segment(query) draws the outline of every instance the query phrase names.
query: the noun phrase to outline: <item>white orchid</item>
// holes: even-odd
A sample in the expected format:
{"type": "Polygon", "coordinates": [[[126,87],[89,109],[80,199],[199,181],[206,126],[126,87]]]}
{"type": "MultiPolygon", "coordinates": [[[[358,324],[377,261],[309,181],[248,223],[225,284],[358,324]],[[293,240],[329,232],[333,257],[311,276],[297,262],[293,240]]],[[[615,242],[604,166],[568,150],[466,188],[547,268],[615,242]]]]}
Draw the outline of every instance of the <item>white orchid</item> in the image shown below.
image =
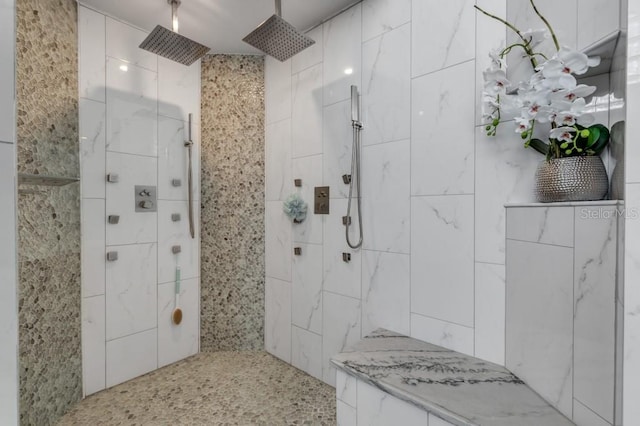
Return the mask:
{"type": "Polygon", "coordinates": [[[549,136],[551,139],[555,139],[562,142],[569,142],[573,141],[574,135],[576,131],[574,127],[564,126],[551,129],[549,136]]]}
{"type": "Polygon", "coordinates": [[[506,93],[506,89],[509,87],[510,83],[508,79],[504,70],[500,69],[489,69],[483,72],[485,83],[485,92],[494,95],[506,93]]]}

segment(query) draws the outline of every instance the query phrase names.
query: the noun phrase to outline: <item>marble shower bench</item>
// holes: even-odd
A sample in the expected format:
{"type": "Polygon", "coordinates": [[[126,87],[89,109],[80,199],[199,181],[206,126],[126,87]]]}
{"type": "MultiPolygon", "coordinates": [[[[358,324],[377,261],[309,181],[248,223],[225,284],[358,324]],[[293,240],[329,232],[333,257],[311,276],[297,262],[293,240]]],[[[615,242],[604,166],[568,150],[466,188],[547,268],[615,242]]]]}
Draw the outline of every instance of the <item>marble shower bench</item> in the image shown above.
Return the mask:
{"type": "Polygon", "coordinates": [[[559,426],[574,424],[544,400],[510,371],[498,365],[383,329],[378,329],[355,345],[332,358],[332,362],[337,368],[336,384],[338,425],[347,426],[391,425],[458,426],[559,426]]]}

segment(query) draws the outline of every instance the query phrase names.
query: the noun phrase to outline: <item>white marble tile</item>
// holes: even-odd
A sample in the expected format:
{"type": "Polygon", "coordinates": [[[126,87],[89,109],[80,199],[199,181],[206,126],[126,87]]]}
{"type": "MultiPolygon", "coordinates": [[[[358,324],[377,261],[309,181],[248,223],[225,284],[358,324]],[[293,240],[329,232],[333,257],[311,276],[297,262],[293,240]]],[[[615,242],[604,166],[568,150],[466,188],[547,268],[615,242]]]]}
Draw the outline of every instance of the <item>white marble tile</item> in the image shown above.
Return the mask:
{"type": "Polygon", "coordinates": [[[82,299],[82,355],[83,377],[83,391],[84,397],[105,389],[106,384],[106,358],[105,315],[105,295],[82,299]]]}
{"type": "Polygon", "coordinates": [[[412,195],[468,194],[474,192],[474,79],[475,71],[474,62],[472,61],[415,79],[412,84],[411,160],[412,179],[412,195]]]}
{"type": "Polygon", "coordinates": [[[292,259],[292,220],[288,218],[282,209],[282,202],[278,201],[267,201],[265,211],[265,267],[267,276],[289,282],[291,281],[292,259]]]}
{"type": "Polygon", "coordinates": [[[268,277],[267,276],[265,287],[265,347],[266,351],[288,363],[292,362],[291,361],[291,283],[268,277]]]}
{"type": "Polygon", "coordinates": [[[573,396],[610,423],[614,423],[614,396],[616,328],[616,255],[617,219],[615,206],[595,208],[575,208],[574,299],[574,382],[573,396]]]}
{"type": "MultiPolygon", "coordinates": [[[[188,200],[188,150],[184,144],[188,137],[188,122],[160,116],[158,120],[158,198],[170,200],[188,200]],[[172,183],[174,179],[180,179],[180,186],[176,186],[172,183]]],[[[193,199],[200,200],[200,127],[196,124],[192,124],[192,163],[193,185],[193,199]]]]}
{"type": "Polygon", "coordinates": [[[357,407],[357,379],[341,370],[337,370],[336,375],[336,395],[337,399],[353,407],[357,407]]]}
{"type": "Polygon", "coordinates": [[[411,0],[367,0],[362,3],[362,40],[366,41],[399,27],[411,20],[411,0]]]}
{"type": "Polygon", "coordinates": [[[323,143],[323,180],[325,185],[330,186],[331,190],[330,198],[347,198],[349,190],[349,185],[343,183],[342,176],[345,174],[351,174],[352,154],[353,136],[351,124],[351,116],[350,101],[344,101],[328,106],[324,108],[323,143]]]}
{"type": "Polygon", "coordinates": [[[105,198],[105,179],[106,173],[105,169],[106,155],[105,149],[106,125],[105,104],[87,99],[79,98],[79,125],[80,147],[81,180],[82,178],[81,192],[83,198],[105,198]]]}
{"type": "Polygon", "coordinates": [[[292,155],[295,158],[322,153],[323,133],[323,95],[322,64],[318,64],[292,76],[292,119],[291,123],[292,155]]]}
{"type": "Polygon", "coordinates": [[[296,244],[295,246],[301,248],[302,254],[293,257],[292,308],[292,323],[297,326],[318,334],[322,334],[322,278],[323,250],[321,245],[307,244],[296,244]]]}
{"type": "Polygon", "coordinates": [[[577,48],[582,49],[588,47],[614,32],[620,28],[620,1],[592,0],[580,0],[577,10],[577,48]],[[590,28],[582,23],[591,22],[598,23],[590,28]]]}
{"type": "Polygon", "coordinates": [[[583,426],[612,426],[612,424],[606,421],[576,399],[574,397],[573,404],[573,416],[572,420],[578,425],[583,426]]]}
{"type": "Polygon", "coordinates": [[[157,368],[157,329],[152,329],[143,332],[107,342],[106,347],[106,383],[107,387],[111,387],[154,370],[157,368]]]}
{"type": "Polygon", "coordinates": [[[199,347],[199,319],[200,315],[199,302],[199,279],[181,279],[179,306],[183,314],[182,321],[179,325],[175,325],[172,320],[172,314],[176,306],[175,301],[175,283],[169,283],[158,286],[158,367],[164,366],[198,353],[199,347]]]}
{"type": "MultiPolygon", "coordinates": [[[[626,88],[626,94],[627,100],[626,105],[627,117],[636,116],[640,110],[640,106],[636,100],[640,99],[640,72],[636,71],[626,77],[630,80],[626,88]]],[[[635,144],[629,143],[624,144],[624,155],[626,164],[637,164],[640,159],[640,147],[635,144]]],[[[628,167],[624,168],[625,176],[626,183],[640,183],[640,167],[628,167]]],[[[626,135],[632,134],[631,132],[638,130],[639,126],[632,122],[626,121],[625,125],[626,135]]],[[[630,62],[634,68],[640,65],[640,59],[634,56],[635,62],[630,62]]],[[[628,194],[624,198],[629,199],[628,194]]]]}
{"type": "Polygon", "coordinates": [[[323,337],[322,346],[323,360],[322,364],[323,368],[323,380],[332,386],[336,386],[336,369],[330,363],[331,357],[340,352],[348,346],[357,343],[361,338],[361,325],[360,321],[361,309],[361,304],[359,300],[324,291],[323,298],[323,337]]]}
{"type": "Polygon", "coordinates": [[[106,23],[104,15],[95,11],[79,5],[78,10],[78,57],[79,61],[78,76],[79,94],[81,98],[92,99],[101,102],[105,102],[105,82],[106,28],[106,23]]]}
{"type": "Polygon", "coordinates": [[[357,403],[358,425],[383,425],[400,424],[404,426],[424,426],[429,424],[428,412],[409,403],[401,400],[358,379],[357,386],[357,403]]]}
{"type": "Polygon", "coordinates": [[[535,172],[538,162],[543,160],[542,156],[530,149],[525,149],[508,122],[499,127],[497,136],[493,138],[486,136],[482,127],[476,127],[476,166],[475,201],[475,243],[476,261],[489,263],[504,264],[505,260],[505,211],[504,204],[508,202],[529,202],[534,201],[533,189],[535,172]]]}
{"type": "Polygon", "coordinates": [[[136,185],[157,186],[157,160],[155,158],[108,152],[107,157],[107,174],[117,174],[119,179],[118,183],[106,183],[106,215],[120,215],[119,224],[107,224],[106,235],[106,241],[107,245],[153,242],[157,240],[157,212],[135,212],[134,194],[136,185]]]}
{"type": "Polygon", "coordinates": [[[101,199],[82,199],[81,203],[82,225],[81,223],[82,236],[81,240],[82,254],[81,258],[82,268],[82,298],[105,294],[105,228],[106,224],[105,209],[105,200],[101,199]]]}
{"type": "Polygon", "coordinates": [[[473,59],[475,55],[475,25],[474,0],[456,0],[438,3],[438,13],[433,13],[432,5],[427,2],[416,0],[412,1],[412,77],[418,76],[473,59]]]}
{"type": "Polygon", "coordinates": [[[302,198],[308,205],[308,212],[306,218],[302,224],[294,224],[293,231],[293,240],[297,242],[322,244],[323,240],[323,222],[322,215],[317,215],[313,213],[314,203],[314,188],[323,184],[323,155],[316,155],[293,160],[292,165],[293,172],[292,179],[302,179],[302,187],[298,188],[298,192],[302,198]]]}
{"type": "Polygon", "coordinates": [[[362,18],[361,5],[357,4],[329,21],[323,24],[323,35],[324,69],[323,73],[324,89],[324,105],[329,105],[350,98],[350,85],[360,86],[361,78],[361,36],[362,18]]]}
{"type": "MultiPolygon", "coordinates": [[[[0,4],[0,54],[3,59],[0,63],[0,141],[7,142],[15,142],[16,104],[15,71],[15,4],[14,0],[3,0],[0,4]]],[[[11,413],[14,414],[15,406],[11,413]]]]}
{"type": "Polygon", "coordinates": [[[291,362],[293,366],[322,381],[322,336],[294,326],[292,327],[291,356],[291,362]]]}
{"type": "Polygon", "coordinates": [[[474,214],[474,196],[413,197],[411,210],[412,222],[411,263],[411,280],[412,312],[469,327],[473,327],[474,283],[473,222],[474,214]]]}
{"type": "Polygon", "coordinates": [[[463,353],[469,355],[473,355],[474,347],[474,329],[456,324],[412,313],[411,316],[411,337],[463,353]]]}
{"type": "Polygon", "coordinates": [[[117,251],[119,260],[106,262],[106,337],[108,341],[157,327],[157,244],[138,244],[137,245],[115,246],[108,247],[107,251],[117,251]]]}
{"type": "Polygon", "coordinates": [[[265,103],[265,124],[267,125],[291,117],[291,60],[281,62],[274,58],[267,56],[265,58],[265,103]]]}
{"type": "Polygon", "coordinates": [[[157,156],[157,136],[158,128],[157,105],[157,73],[113,58],[107,58],[106,120],[106,146],[109,151],[151,156],[157,156]]]}
{"type": "Polygon", "coordinates": [[[475,286],[474,323],[475,351],[474,356],[502,365],[505,363],[505,266],[485,263],[475,263],[475,286]]]}
{"type": "Polygon", "coordinates": [[[189,229],[188,206],[188,201],[171,201],[159,200],[158,205],[158,283],[174,282],[176,266],[180,266],[182,279],[198,277],[200,273],[199,257],[199,232],[200,228],[197,215],[199,205],[198,201],[193,203],[194,215],[194,224],[195,238],[191,238],[189,229]],[[179,245],[182,252],[176,255],[172,251],[172,247],[179,245]],[[175,222],[172,219],[172,214],[180,214],[180,220],[175,222]]]}
{"type": "Polygon", "coordinates": [[[506,366],[567,417],[571,417],[573,386],[573,267],[572,262],[565,260],[573,258],[573,249],[563,247],[508,240],[506,270],[507,281],[506,294],[506,366]],[[533,263],[531,259],[544,259],[545,268],[541,268],[538,263],[533,263]]]}
{"type": "Polygon", "coordinates": [[[321,63],[323,60],[323,33],[322,26],[318,26],[305,34],[316,42],[313,45],[300,52],[291,58],[291,69],[293,75],[314,65],[321,63]]]}
{"type": "MultiPolygon", "coordinates": [[[[361,250],[350,249],[345,239],[345,228],[341,218],[347,214],[347,201],[335,199],[331,201],[331,214],[324,217],[323,273],[323,290],[359,299],[361,295],[361,250]],[[343,259],[343,253],[350,254],[351,258],[347,263],[343,259]]],[[[353,202],[351,215],[353,226],[350,227],[350,238],[352,242],[358,242],[357,211],[353,202]]]]}
{"type": "Polygon", "coordinates": [[[353,407],[346,404],[342,401],[338,400],[336,402],[336,421],[338,426],[357,426],[357,410],[353,407]]]}
{"type": "MultiPolygon", "coordinates": [[[[400,141],[364,147],[362,155],[362,207],[364,236],[363,245],[365,249],[403,253],[410,253],[411,211],[410,189],[411,183],[410,168],[411,148],[409,140],[400,141]]],[[[351,215],[354,224],[355,215],[351,215]]]]}
{"type": "Polygon", "coordinates": [[[573,227],[574,219],[574,207],[564,207],[550,206],[548,207],[510,207],[506,208],[506,237],[510,239],[571,247],[574,247],[574,231],[573,227]]]}
{"type": "Polygon", "coordinates": [[[200,60],[196,61],[190,66],[185,66],[165,58],[158,56],[158,114],[185,121],[188,121],[188,114],[192,113],[192,119],[194,123],[200,123],[201,73],[201,67],[200,60]]]}
{"type": "MultiPolygon", "coordinates": [[[[362,82],[361,96],[363,131],[363,144],[367,145],[410,138],[411,124],[411,94],[410,63],[411,24],[406,24],[382,35],[363,44],[362,49],[362,82]]],[[[362,3],[365,10],[367,3],[362,3]]]]}
{"type": "Polygon", "coordinates": [[[411,297],[410,280],[410,256],[405,254],[387,253],[364,250],[362,263],[362,334],[367,335],[377,328],[383,328],[407,335],[410,334],[410,301],[411,297]]]}
{"type": "Polygon", "coordinates": [[[106,20],[106,54],[111,57],[119,59],[138,66],[146,68],[153,71],[157,71],[158,56],[138,47],[147,36],[147,33],[117,20],[107,17],[106,20]]]}
{"type": "Polygon", "coordinates": [[[285,200],[290,195],[293,190],[293,183],[291,175],[291,151],[292,147],[291,130],[291,119],[285,119],[265,126],[265,199],[269,201],[285,200]]]}

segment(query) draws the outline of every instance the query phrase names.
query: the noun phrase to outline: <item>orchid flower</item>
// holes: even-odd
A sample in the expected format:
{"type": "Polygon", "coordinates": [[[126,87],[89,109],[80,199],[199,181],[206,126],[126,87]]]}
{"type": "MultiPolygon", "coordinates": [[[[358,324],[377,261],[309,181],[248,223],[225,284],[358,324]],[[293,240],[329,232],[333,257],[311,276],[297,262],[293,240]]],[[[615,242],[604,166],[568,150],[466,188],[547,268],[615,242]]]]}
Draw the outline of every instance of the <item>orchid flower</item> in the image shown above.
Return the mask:
{"type": "Polygon", "coordinates": [[[574,133],[576,132],[576,128],[567,126],[557,127],[558,128],[551,129],[549,136],[551,139],[555,139],[561,142],[572,142],[574,137],[574,133]]]}

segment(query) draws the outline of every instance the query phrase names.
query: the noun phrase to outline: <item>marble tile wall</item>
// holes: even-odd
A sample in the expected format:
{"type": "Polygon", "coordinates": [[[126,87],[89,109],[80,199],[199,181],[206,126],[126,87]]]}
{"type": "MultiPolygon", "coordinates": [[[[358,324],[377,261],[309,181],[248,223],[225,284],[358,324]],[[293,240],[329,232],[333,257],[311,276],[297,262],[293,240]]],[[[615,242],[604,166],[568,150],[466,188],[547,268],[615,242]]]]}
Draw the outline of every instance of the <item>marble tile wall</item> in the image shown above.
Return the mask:
{"type": "MultiPolygon", "coordinates": [[[[540,156],[523,148],[507,122],[493,139],[485,135],[479,105],[482,82],[481,72],[487,65],[487,52],[505,44],[507,33],[504,26],[474,13],[474,3],[501,16],[513,16],[524,25],[529,25],[522,8],[530,3],[525,0],[458,0],[441,4],[416,0],[364,0],[309,33],[317,41],[315,46],[282,63],[267,57],[265,66],[267,239],[266,246],[266,276],[291,285],[293,338],[284,331],[280,346],[267,349],[278,354],[291,350],[283,359],[299,360],[312,343],[301,343],[300,330],[315,344],[321,340],[322,348],[307,365],[322,364],[324,380],[334,385],[334,375],[326,360],[348,341],[355,340],[379,325],[498,363],[505,363],[505,203],[533,201],[533,178],[540,156]],[[351,144],[349,86],[358,84],[362,103],[364,249],[353,251],[346,246],[342,218],[346,213],[348,186],[342,183],[342,175],[350,172],[351,144]],[[282,201],[296,190],[311,206],[313,186],[328,185],[331,189],[331,213],[327,216],[310,214],[303,224],[291,224],[281,212],[282,201]],[[342,261],[342,253],[351,253],[349,264],[342,261]],[[302,188],[293,187],[293,179],[302,179],[302,188]],[[294,246],[302,248],[301,256],[293,256],[294,246]]],[[[606,26],[593,34],[582,31],[575,21],[563,27],[571,44],[587,45],[617,29],[618,1],[607,12],[606,26]]],[[[562,7],[587,20],[598,9],[571,2],[562,7]]],[[[557,14],[552,0],[536,2],[549,14],[557,14]]],[[[272,327],[270,313],[267,305],[267,328],[272,327]]],[[[598,82],[610,87],[606,79],[598,82]]]]}
{"type": "MultiPolygon", "coordinates": [[[[278,183],[270,187],[270,193],[279,194],[284,187],[289,172],[277,164],[290,164],[290,150],[277,148],[283,140],[290,139],[290,130],[283,126],[267,130],[265,142],[264,112],[264,99],[269,93],[264,93],[264,80],[274,77],[264,73],[264,59],[258,56],[224,55],[207,55],[202,61],[202,199],[201,205],[202,233],[201,350],[259,350],[271,337],[280,342],[278,335],[268,334],[264,327],[265,309],[265,245],[270,248],[291,237],[287,231],[280,232],[281,222],[270,222],[268,213],[280,207],[273,204],[266,203],[267,219],[265,224],[265,144],[276,147],[270,151],[273,161],[266,171],[278,183]]],[[[271,264],[273,277],[291,282],[291,262],[289,256],[287,263],[275,257],[271,264]]],[[[273,300],[272,296],[290,297],[285,287],[267,284],[267,300],[273,300]]],[[[278,106],[290,116],[290,102],[280,103],[281,97],[275,96],[278,106]]],[[[281,315],[273,313],[274,322],[284,323],[281,315]]],[[[288,320],[291,328],[290,312],[281,312],[288,320]]],[[[276,248],[270,252],[278,255],[276,248]]]]}
{"type": "Polygon", "coordinates": [[[145,32],[81,5],[78,13],[80,67],[78,80],[80,97],[79,123],[82,185],[82,306],[84,394],[88,395],[194,354],[199,351],[199,275],[199,207],[200,63],[186,67],[158,57],[137,47],[146,36],[145,32]],[[188,137],[188,113],[193,113],[193,130],[195,239],[190,239],[188,223],[187,152],[183,144],[188,137]],[[157,212],[136,213],[132,195],[135,185],[155,186],[157,190],[157,212]],[[183,322],[178,326],[171,323],[171,313],[175,306],[175,274],[178,266],[181,270],[180,306],[183,312],[183,322]],[[106,252],[118,252],[118,261],[106,261],[106,252]],[[106,174],[117,174],[118,182],[107,183],[106,174]],[[117,214],[120,218],[118,224],[109,224],[107,218],[117,214]],[[176,244],[182,248],[176,256],[171,249],[176,244]],[[180,215],[180,221],[172,221],[172,214],[180,215]],[[172,184],[173,178],[181,181],[179,187],[172,184]]]}

